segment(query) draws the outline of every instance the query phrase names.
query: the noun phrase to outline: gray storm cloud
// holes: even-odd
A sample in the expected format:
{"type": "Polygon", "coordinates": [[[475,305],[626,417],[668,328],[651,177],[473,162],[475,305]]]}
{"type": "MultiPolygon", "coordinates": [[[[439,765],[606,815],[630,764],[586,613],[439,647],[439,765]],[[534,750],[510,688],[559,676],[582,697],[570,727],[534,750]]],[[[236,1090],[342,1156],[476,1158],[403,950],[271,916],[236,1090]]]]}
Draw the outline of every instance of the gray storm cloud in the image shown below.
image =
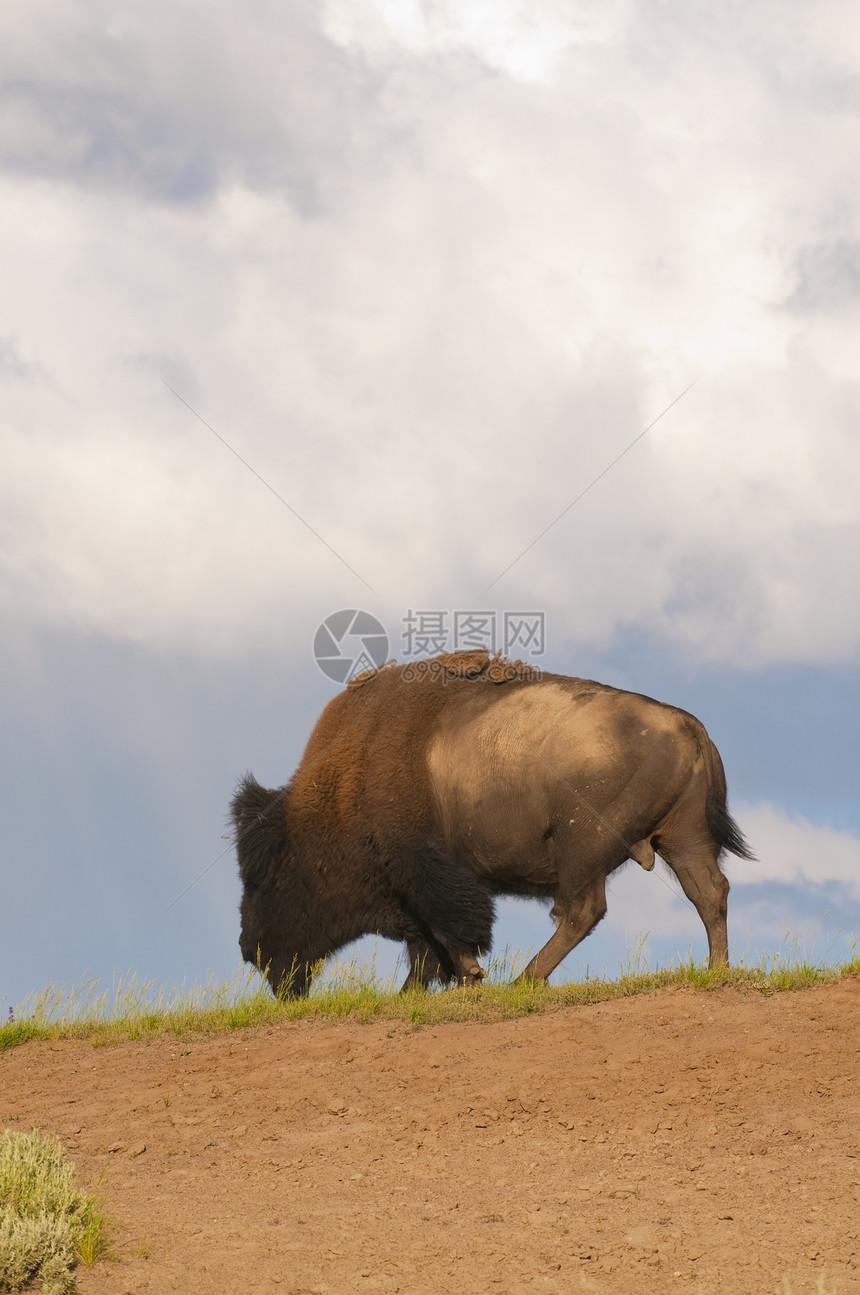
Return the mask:
{"type": "Polygon", "coordinates": [[[249,6],[81,5],[66,13],[38,3],[2,17],[6,94],[0,114],[0,221],[4,287],[0,342],[5,468],[0,485],[0,594],[5,616],[157,645],[230,655],[252,636],[280,646],[300,621],[362,597],[362,587],[165,388],[166,380],[378,591],[377,613],[393,617],[412,604],[465,605],[481,592],[696,377],[696,386],[500,581],[495,598],[545,609],[565,639],[602,643],[635,624],[729,664],[852,660],[860,642],[857,474],[858,385],[850,325],[857,290],[857,189],[844,157],[856,155],[860,130],[845,50],[858,32],[825,22],[827,5],[794,10],[806,36],[787,41],[784,9],[766,5],[747,16],[706,6],[580,9],[562,22],[554,6],[501,6],[490,24],[478,6],[249,6]]]}

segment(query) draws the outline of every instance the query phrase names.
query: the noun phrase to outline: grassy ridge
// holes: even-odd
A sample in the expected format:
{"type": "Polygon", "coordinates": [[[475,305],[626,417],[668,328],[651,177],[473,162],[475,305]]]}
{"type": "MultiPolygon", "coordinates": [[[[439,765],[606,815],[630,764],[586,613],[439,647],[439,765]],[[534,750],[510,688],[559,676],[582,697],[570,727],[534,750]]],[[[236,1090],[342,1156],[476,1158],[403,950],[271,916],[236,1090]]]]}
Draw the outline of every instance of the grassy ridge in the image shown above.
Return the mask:
{"type": "Polygon", "coordinates": [[[810,987],[860,972],[860,954],[837,967],[811,963],[801,958],[764,957],[754,964],[712,970],[692,962],[649,969],[635,956],[617,979],[595,978],[553,986],[531,982],[509,984],[522,962],[518,954],[490,962],[486,981],[478,988],[399,993],[393,981],[380,982],[372,965],[339,966],[329,979],[318,978],[308,998],[276,1000],[254,970],[244,970],[225,983],[207,982],[170,987],[154,982],[140,984],[132,974],[104,990],[96,980],[68,993],[51,987],[20,1005],[0,1027],[0,1051],[33,1039],[87,1039],[95,1046],[168,1034],[180,1036],[219,1033],[308,1018],[397,1021],[420,1026],[456,1021],[487,1022],[632,996],[671,986],[683,986],[705,991],[730,986],[771,994],[810,987]]]}

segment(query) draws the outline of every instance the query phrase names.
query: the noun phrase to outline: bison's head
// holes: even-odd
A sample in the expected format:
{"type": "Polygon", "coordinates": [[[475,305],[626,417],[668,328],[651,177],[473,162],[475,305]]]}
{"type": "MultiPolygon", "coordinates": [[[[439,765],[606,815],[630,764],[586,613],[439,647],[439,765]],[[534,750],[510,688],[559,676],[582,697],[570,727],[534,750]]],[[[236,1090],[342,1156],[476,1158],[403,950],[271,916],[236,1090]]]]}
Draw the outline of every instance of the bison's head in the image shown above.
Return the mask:
{"type": "Polygon", "coordinates": [[[289,936],[290,914],[283,914],[269,889],[250,887],[245,884],[240,908],[241,922],[239,945],[244,960],[253,965],[265,975],[274,994],[280,997],[307,995],[310,987],[312,962],[301,956],[295,940],[289,936]]]}
{"type": "Polygon", "coordinates": [[[279,996],[307,994],[310,984],[310,969],[327,950],[319,948],[318,911],[309,888],[309,881],[291,853],[287,822],[285,789],[267,790],[249,776],[243,782],[233,801],[232,809],[240,876],[242,884],[240,948],[244,959],[265,974],[274,993],[279,996]]]}

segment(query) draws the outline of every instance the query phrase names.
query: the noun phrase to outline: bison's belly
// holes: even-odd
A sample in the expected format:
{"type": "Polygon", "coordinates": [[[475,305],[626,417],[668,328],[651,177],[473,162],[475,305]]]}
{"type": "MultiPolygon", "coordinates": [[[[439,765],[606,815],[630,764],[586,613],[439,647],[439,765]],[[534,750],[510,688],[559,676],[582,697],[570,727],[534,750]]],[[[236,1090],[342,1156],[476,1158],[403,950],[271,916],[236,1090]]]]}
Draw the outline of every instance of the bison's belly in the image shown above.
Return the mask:
{"type": "Polygon", "coordinates": [[[482,835],[455,844],[452,852],[477,873],[494,893],[530,896],[556,896],[559,891],[559,876],[563,875],[566,888],[578,882],[586,886],[597,875],[607,875],[631,856],[630,851],[642,834],[621,830],[607,823],[592,823],[579,830],[576,825],[566,821],[534,835],[482,835]]]}
{"type": "Polygon", "coordinates": [[[447,843],[452,855],[480,877],[489,888],[501,894],[550,895],[554,893],[558,875],[556,851],[554,844],[542,821],[523,822],[523,815],[512,814],[510,805],[507,811],[485,816],[471,814],[467,820],[449,828],[447,843]]]}

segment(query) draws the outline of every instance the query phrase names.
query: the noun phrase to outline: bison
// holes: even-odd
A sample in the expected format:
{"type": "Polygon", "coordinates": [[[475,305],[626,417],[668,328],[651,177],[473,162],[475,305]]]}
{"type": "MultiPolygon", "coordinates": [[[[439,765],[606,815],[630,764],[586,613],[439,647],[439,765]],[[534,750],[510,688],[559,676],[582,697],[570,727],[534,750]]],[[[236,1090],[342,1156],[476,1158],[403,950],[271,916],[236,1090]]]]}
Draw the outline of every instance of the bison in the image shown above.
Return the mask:
{"type": "Polygon", "coordinates": [[[606,914],[605,879],[629,859],[650,870],[658,852],[677,877],[706,927],[710,966],[727,962],[727,881],[719,865],[722,850],[752,860],[743,836],[727,810],[725,777],[720,757],[701,722],[681,709],[593,681],[546,673],[478,651],[383,667],[360,676],[325,707],[291,783],[274,792],[246,776],[232,803],[242,894],[240,947],[245,960],[263,968],[275,994],[307,994],[314,963],[369,932],[406,943],[412,964],[403,989],[439,982],[474,984],[484,976],[477,958],[490,947],[497,894],[551,898],[555,932],[522,972],[522,978],[545,979],[606,914]]]}

